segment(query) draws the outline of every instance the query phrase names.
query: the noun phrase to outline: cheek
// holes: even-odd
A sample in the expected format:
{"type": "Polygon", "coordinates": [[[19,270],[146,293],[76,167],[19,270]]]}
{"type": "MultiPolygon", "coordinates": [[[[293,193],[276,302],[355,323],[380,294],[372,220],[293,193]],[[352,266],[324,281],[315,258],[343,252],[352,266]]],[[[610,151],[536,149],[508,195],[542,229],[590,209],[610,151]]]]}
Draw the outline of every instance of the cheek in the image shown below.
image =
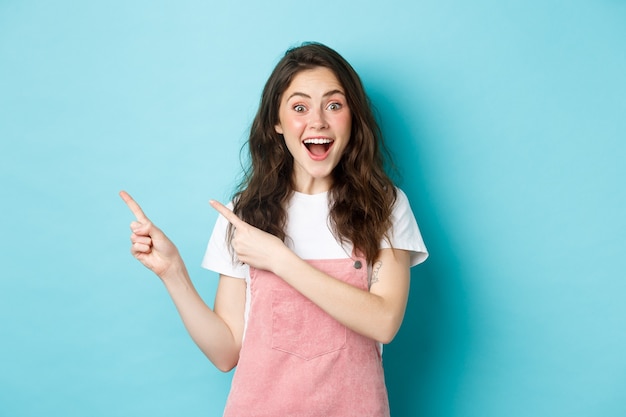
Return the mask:
{"type": "Polygon", "coordinates": [[[348,145],[352,140],[352,120],[351,115],[347,115],[341,119],[341,133],[345,140],[343,142],[343,147],[341,151],[342,155],[344,154],[346,149],[348,145]]]}
{"type": "Polygon", "coordinates": [[[294,117],[286,120],[287,127],[288,125],[291,130],[299,130],[303,129],[306,124],[302,117],[300,118],[294,117]]]}
{"type": "Polygon", "coordinates": [[[339,117],[337,121],[339,126],[341,126],[342,131],[348,135],[349,136],[351,132],[352,122],[351,112],[346,114],[343,114],[339,117]]]}

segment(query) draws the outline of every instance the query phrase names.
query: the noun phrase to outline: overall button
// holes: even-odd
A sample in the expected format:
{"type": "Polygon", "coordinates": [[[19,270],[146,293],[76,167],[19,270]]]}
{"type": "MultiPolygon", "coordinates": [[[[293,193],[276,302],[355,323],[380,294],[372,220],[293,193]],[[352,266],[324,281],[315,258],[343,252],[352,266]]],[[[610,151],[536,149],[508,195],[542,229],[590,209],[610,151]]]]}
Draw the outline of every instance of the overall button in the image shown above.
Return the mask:
{"type": "Polygon", "coordinates": [[[361,269],[362,265],[361,261],[359,260],[358,260],[354,262],[354,268],[357,269],[361,269]]]}

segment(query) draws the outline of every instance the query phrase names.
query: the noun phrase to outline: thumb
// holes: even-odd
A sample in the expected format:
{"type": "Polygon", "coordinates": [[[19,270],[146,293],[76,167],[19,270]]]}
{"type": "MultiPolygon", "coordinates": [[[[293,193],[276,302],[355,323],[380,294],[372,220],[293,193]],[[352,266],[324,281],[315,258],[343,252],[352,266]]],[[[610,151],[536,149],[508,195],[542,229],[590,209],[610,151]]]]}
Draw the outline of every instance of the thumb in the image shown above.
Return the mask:
{"type": "Polygon", "coordinates": [[[165,236],[163,232],[153,223],[147,219],[142,222],[137,221],[133,221],[130,226],[132,232],[137,235],[142,236],[150,236],[153,240],[157,240],[165,236]]]}

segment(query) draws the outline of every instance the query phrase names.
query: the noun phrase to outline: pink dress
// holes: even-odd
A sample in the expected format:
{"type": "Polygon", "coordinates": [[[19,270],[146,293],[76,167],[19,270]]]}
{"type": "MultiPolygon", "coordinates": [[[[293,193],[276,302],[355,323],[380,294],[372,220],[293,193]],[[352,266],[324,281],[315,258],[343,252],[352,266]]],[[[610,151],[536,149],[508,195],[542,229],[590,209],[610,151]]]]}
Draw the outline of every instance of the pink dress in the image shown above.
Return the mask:
{"type": "MultiPolygon", "coordinates": [[[[250,268],[250,287],[251,299],[249,321],[224,416],[231,417],[389,417],[389,408],[380,353],[377,342],[347,329],[275,275],[266,271],[250,268]]],[[[315,267],[336,278],[362,289],[368,289],[367,267],[364,260],[338,259],[308,261],[315,267]]]]}

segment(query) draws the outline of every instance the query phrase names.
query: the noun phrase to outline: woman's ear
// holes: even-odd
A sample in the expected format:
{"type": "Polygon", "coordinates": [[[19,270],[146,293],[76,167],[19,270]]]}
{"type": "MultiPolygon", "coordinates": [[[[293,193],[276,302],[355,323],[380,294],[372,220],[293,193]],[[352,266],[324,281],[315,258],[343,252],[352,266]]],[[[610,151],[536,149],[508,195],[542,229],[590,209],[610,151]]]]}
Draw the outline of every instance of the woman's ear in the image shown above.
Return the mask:
{"type": "Polygon", "coordinates": [[[277,133],[282,135],[283,133],[282,127],[279,122],[278,124],[275,125],[275,130],[277,133]]]}

